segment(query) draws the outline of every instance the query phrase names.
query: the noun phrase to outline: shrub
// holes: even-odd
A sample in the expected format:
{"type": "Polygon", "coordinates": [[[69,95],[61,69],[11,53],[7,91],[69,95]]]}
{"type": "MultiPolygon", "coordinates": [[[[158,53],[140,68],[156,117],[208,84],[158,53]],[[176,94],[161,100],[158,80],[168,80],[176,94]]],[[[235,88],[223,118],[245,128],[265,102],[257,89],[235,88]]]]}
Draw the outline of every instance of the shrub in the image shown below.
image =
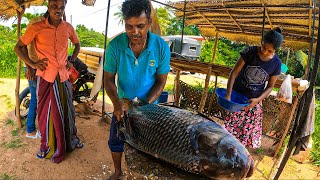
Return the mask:
{"type": "MultiPolygon", "coordinates": [[[[318,108],[316,108],[315,115],[315,125],[314,123],[315,130],[312,136],[313,141],[313,145],[311,153],[311,157],[315,165],[320,166],[320,109],[318,108]]],[[[316,101],[316,104],[319,105],[320,103],[319,101],[316,101]]]]}
{"type": "MultiPolygon", "coordinates": [[[[1,69],[0,73],[0,77],[11,78],[16,77],[16,71],[17,63],[18,59],[13,49],[14,49],[15,44],[5,44],[1,46],[0,47],[0,69],[1,69]]],[[[21,77],[24,77],[23,69],[23,65],[21,65],[21,77]]]]}

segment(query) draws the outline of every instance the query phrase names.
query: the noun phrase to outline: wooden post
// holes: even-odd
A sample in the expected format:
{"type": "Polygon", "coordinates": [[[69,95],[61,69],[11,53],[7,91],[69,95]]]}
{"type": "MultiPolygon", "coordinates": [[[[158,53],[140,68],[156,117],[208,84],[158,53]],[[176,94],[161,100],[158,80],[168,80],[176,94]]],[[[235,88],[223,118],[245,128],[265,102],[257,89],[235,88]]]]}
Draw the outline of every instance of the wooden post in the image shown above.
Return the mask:
{"type": "Polygon", "coordinates": [[[176,106],[180,106],[180,100],[179,102],[180,96],[180,78],[181,70],[177,70],[176,73],[175,81],[174,96],[174,105],[176,106]]]}
{"type": "Polygon", "coordinates": [[[292,109],[290,115],[286,126],[283,134],[279,143],[275,152],[273,156],[273,158],[276,158],[277,155],[280,150],[280,148],[281,148],[284,141],[286,137],[286,135],[289,129],[294,115],[298,102],[298,95],[295,97],[294,97],[292,109]]]}
{"type": "Polygon", "coordinates": [[[215,83],[213,93],[209,103],[208,112],[208,116],[210,116],[211,111],[213,102],[215,98],[214,99],[215,93],[215,89],[216,91],[217,85],[218,76],[219,75],[215,74],[215,83]]]}
{"type": "Polygon", "coordinates": [[[286,61],[285,64],[288,65],[288,62],[290,54],[290,48],[288,48],[287,53],[286,61]]]}
{"type": "Polygon", "coordinates": [[[211,63],[214,64],[217,47],[218,41],[218,32],[216,32],[215,41],[213,52],[211,63]]]}
{"type": "Polygon", "coordinates": [[[268,180],[274,179],[272,177],[271,179],[271,175],[273,177],[276,175],[273,173],[277,172],[280,166],[280,162],[283,160],[286,150],[287,152],[287,147],[285,147],[285,148],[279,159],[274,160],[273,167],[272,165],[268,178],[268,180]],[[277,167],[275,172],[273,172],[276,165],[277,163],[277,167]]]}
{"type": "Polygon", "coordinates": [[[202,91],[202,96],[198,111],[198,112],[202,113],[203,110],[205,105],[206,101],[208,95],[209,85],[211,74],[212,66],[209,66],[205,82],[205,86],[203,92],[202,91]]]}
{"type": "MultiPolygon", "coordinates": [[[[21,65],[21,59],[19,58],[18,57],[17,68],[16,86],[15,90],[16,104],[16,120],[18,128],[20,128],[22,127],[20,115],[20,102],[19,95],[20,87],[20,83],[21,65]]],[[[17,38],[19,41],[21,34],[21,22],[23,12],[24,14],[24,10],[21,12],[20,12],[17,10],[18,21],[17,28],[17,38]]]]}
{"type": "Polygon", "coordinates": [[[308,58],[307,63],[305,69],[304,79],[306,79],[308,80],[310,66],[311,64],[310,60],[311,61],[313,50],[314,39],[315,27],[316,11],[315,9],[316,5],[316,1],[314,0],[310,0],[310,6],[313,6],[314,8],[309,10],[309,37],[311,37],[311,39],[308,54],[308,58]],[[312,22],[311,20],[312,17],[312,22]],[[312,26],[312,31],[311,29],[312,26]]]}

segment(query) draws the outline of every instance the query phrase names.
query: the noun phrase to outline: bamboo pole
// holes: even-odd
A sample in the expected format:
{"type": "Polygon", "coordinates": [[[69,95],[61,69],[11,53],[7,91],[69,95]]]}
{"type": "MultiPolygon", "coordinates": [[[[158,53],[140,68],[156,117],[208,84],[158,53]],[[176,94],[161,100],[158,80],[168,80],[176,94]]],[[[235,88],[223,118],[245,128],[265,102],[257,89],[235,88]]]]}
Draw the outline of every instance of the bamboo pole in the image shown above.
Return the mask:
{"type": "MultiPolygon", "coordinates": [[[[109,18],[110,6],[111,0],[108,0],[107,12],[106,21],[105,31],[104,42],[104,49],[103,62],[102,66],[104,65],[105,61],[105,53],[107,52],[105,52],[107,45],[107,40],[108,28],[109,18]]],[[[103,93],[102,110],[102,116],[100,122],[105,123],[109,123],[106,118],[105,103],[105,90],[104,77],[104,73],[102,73],[102,85],[103,93]]]]}
{"type": "Polygon", "coordinates": [[[294,115],[298,102],[298,95],[294,98],[293,103],[293,105],[288,121],[282,136],[278,146],[277,147],[277,148],[273,156],[273,158],[276,158],[277,155],[280,150],[280,148],[281,148],[284,141],[286,137],[286,135],[289,129],[294,115]]]}
{"type": "MultiPolygon", "coordinates": [[[[15,90],[16,104],[16,110],[15,108],[16,114],[16,121],[18,128],[22,128],[20,113],[20,102],[19,95],[20,87],[20,83],[21,65],[21,59],[19,58],[18,57],[17,68],[16,86],[15,90]]],[[[17,26],[17,38],[19,41],[21,34],[21,22],[23,12],[24,14],[24,10],[21,12],[20,12],[17,10],[18,23],[17,26]]]]}
{"type": "Polygon", "coordinates": [[[286,63],[284,64],[288,65],[288,61],[290,56],[290,48],[288,48],[287,51],[286,63]]]}
{"type": "Polygon", "coordinates": [[[202,113],[203,110],[205,105],[206,101],[208,95],[209,85],[211,74],[212,66],[209,66],[205,81],[205,85],[204,89],[202,93],[202,97],[200,103],[198,111],[200,113],[202,113]]]}
{"type": "MultiPolygon", "coordinates": [[[[212,72],[213,65],[210,65],[208,70],[205,82],[205,85],[204,89],[200,103],[198,111],[199,112],[201,113],[203,111],[207,98],[209,90],[209,84],[212,72]]],[[[213,52],[211,63],[212,64],[214,64],[217,48],[218,42],[218,32],[216,32],[215,41],[213,52]]],[[[209,102],[209,107],[208,111],[210,114],[210,110],[212,106],[211,104],[213,103],[213,97],[212,97],[209,102]]],[[[215,87],[217,83],[217,75],[215,75],[216,77],[216,82],[215,87]]]]}
{"type": "Polygon", "coordinates": [[[217,85],[218,77],[216,73],[215,76],[215,83],[213,93],[210,100],[208,110],[208,115],[210,116],[211,111],[212,107],[212,105],[214,102],[215,97],[214,99],[214,93],[217,87],[217,85]]]}
{"type": "MultiPolygon", "coordinates": [[[[308,79],[310,66],[311,62],[310,63],[312,56],[312,52],[314,40],[315,21],[316,17],[316,11],[315,9],[311,9],[310,9],[309,13],[311,17],[309,18],[309,35],[311,38],[308,54],[308,58],[306,68],[304,74],[304,79],[308,79]],[[311,18],[313,16],[313,17],[311,22],[311,18]],[[313,11],[313,15],[312,14],[313,11]],[[312,26],[312,30],[311,28],[312,26]]],[[[315,0],[312,0],[315,2],[310,1],[310,6],[313,3],[314,8],[315,8],[316,4],[315,0]]]]}
{"type": "Polygon", "coordinates": [[[218,42],[218,32],[216,32],[215,41],[213,52],[211,63],[214,64],[216,53],[218,42]]]}
{"type": "MultiPolygon", "coordinates": [[[[315,58],[314,56],[314,61],[313,68],[310,75],[310,84],[309,88],[308,88],[300,101],[300,106],[298,110],[301,109],[301,111],[298,111],[296,117],[295,121],[295,125],[292,132],[291,133],[288,148],[285,152],[284,158],[282,159],[273,179],[277,180],[280,176],[296,144],[302,132],[301,124],[303,125],[305,122],[307,118],[308,111],[314,94],[313,93],[313,89],[315,85],[316,76],[318,71],[320,55],[320,39],[318,38],[317,40],[315,58]]],[[[320,35],[320,31],[318,31],[318,33],[317,37],[319,37],[320,35]]],[[[320,18],[319,19],[318,25],[320,22],[320,18]]]]}
{"type": "Polygon", "coordinates": [[[175,81],[174,90],[174,104],[175,106],[179,106],[180,104],[179,100],[180,98],[180,78],[181,70],[177,70],[176,73],[175,81]]]}
{"type": "MultiPolygon", "coordinates": [[[[313,5],[314,9],[310,10],[310,15],[312,11],[313,13],[312,23],[311,24],[311,19],[309,19],[309,21],[312,26],[312,31],[310,26],[309,36],[311,36],[311,39],[308,53],[308,57],[307,64],[305,70],[304,79],[308,79],[309,77],[309,70],[311,67],[311,62],[310,62],[312,57],[313,49],[314,40],[315,26],[316,10],[315,11],[316,2],[317,1],[313,0],[313,5]]],[[[312,3],[311,0],[310,0],[310,4],[312,3]]],[[[311,16],[312,18],[312,15],[311,16]]]]}

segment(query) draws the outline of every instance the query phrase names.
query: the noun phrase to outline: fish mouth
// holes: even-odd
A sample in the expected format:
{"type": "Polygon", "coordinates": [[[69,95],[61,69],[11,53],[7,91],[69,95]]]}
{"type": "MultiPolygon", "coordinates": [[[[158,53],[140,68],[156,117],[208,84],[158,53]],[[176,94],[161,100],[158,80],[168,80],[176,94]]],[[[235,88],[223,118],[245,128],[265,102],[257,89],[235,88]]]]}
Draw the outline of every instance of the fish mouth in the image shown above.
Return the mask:
{"type": "Polygon", "coordinates": [[[252,176],[255,168],[254,165],[254,161],[252,157],[250,156],[252,155],[248,155],[249,163],[248,162],[249,167],[247,173],[246,171],[246,176],[245,177],[247,178],[252,176]]]}

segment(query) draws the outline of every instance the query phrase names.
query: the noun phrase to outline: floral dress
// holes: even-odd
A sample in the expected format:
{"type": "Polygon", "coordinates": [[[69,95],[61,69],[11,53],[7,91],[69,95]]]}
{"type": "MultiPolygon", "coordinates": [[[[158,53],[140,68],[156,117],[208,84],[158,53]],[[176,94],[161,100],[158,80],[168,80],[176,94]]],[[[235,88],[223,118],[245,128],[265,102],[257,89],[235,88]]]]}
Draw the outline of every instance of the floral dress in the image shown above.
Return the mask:
{"type": "Polygon", "coordinates": [[[262,105],[259,103],[253,107],[251,110],[247,107],[245,107],[242,111],[238,112],[230,112],[224,119],[224,124],[225,128],[239,140],[243,145],[248,147],[251,148],[258,148],[261,146],[262,124],[262,105]]]}

